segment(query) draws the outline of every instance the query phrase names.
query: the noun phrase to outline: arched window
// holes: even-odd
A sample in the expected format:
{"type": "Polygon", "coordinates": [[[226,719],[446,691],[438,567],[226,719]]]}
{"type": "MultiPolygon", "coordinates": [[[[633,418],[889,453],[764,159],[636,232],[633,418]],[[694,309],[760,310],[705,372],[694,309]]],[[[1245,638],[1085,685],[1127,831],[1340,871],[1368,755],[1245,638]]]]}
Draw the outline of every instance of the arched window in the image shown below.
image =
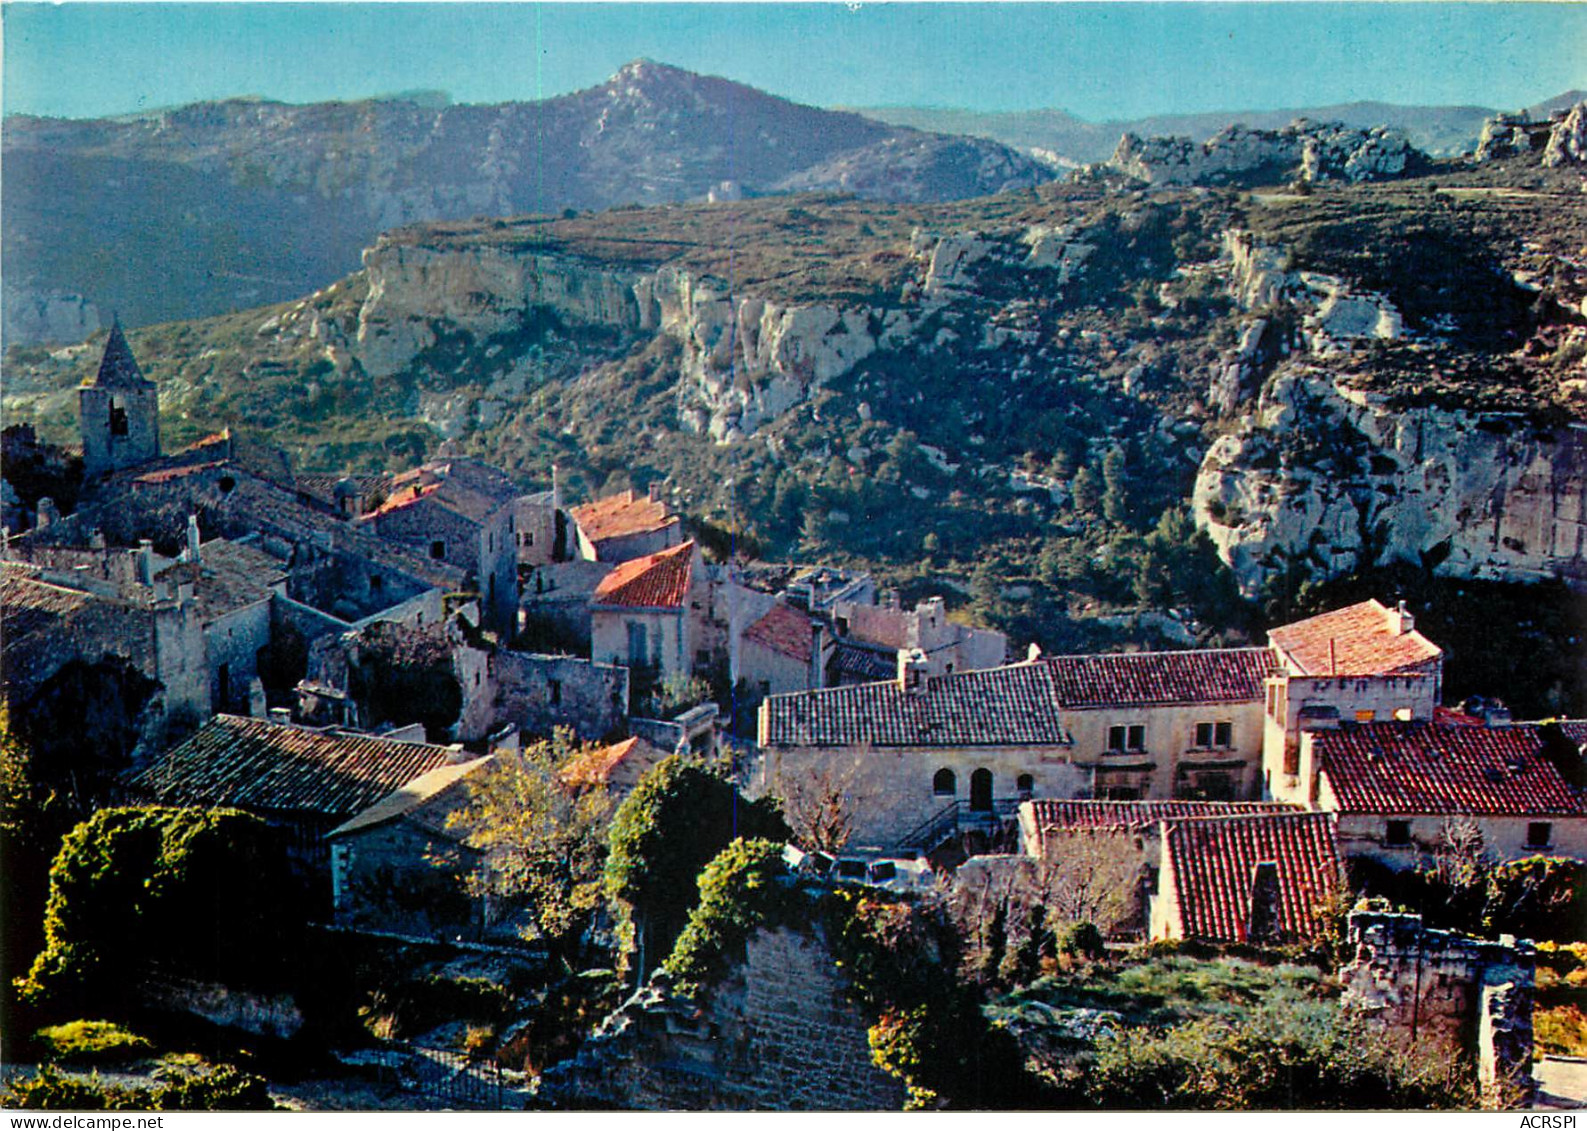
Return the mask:
{"type": "Polygon", "coordinates": [[[933,791],[936,796],[956,796],[956,777],[952,769],[942,768],[933,777],[933,791]]]}
{"type": "Polygon", "coordinates": [[[993,808],[993,776],[990,770],[978,767],[971,775],[970,786],[970,807],[973,812],[991,812],[993,808]]]}
{"type": "Polygon", "coordinates": [[[1016,783],[1016,790],[1022,798],[1028,798],[1033,794],[1034,782],[1033,775],[1027,773],[1018,775],[1016,783]]]}

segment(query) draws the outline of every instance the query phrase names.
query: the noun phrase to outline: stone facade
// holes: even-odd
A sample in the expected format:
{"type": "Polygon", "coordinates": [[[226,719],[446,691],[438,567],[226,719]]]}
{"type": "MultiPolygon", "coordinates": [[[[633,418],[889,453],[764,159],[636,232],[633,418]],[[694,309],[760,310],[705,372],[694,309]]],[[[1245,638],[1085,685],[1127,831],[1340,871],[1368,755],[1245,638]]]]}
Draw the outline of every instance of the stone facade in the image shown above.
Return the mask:
{"type": "Polygon", "coordinates": [[[1260,701],[1224,703],[1149,705],[1065,710],[1064,722],[1073,737],[1075,762],[1093,769],[1095,798],[1204,798],[1212,800],[1243,800],[1260,796],[1264,712],[1260,701]],[[1114,731],[1124,726],[1126,748],[1115,748],[1114,731]],[[1141,727],[1142,743],[1137,747],[1128,747],[1134,727],[1141,727]],[[1199,740],[1203,727],[1211,727],[1211,740],[1202,744],[1199,740]],[[1223,741],[1221,727],[1227,727],[1227,741],[1223,741]]]}
{"type": "Polygon", "coordinates": [[[1396,1038],[1437,1055],[1474,1055],[1486,1104],[1503,1107],[1524,1106],[1532,1090],[1532,1020],[1535,956],[1533,945],[1504,935],[1496,942],[1425,928],[1419,915],[1357,910],[1349,916],[1349,937],[1356,950],[1355,959],[1340,970],[1344,1004],[1382,1022],[1396,1038]]]}
{"type": "Polygon", "coordinates": [[[660,974],[613,1015],[573,1059],[552,1067],[542,1077],[539,1095],[559,1109],[608,1108],[627,1110],[900,1110],[905,1095],[899,1081],[873,1065],[868,1042],[869,1020],[847,999],[845,982],[819,933],[759,930],[746,944],[744,960],[698,1004],[671,995],[666,977],[660,974]]]}

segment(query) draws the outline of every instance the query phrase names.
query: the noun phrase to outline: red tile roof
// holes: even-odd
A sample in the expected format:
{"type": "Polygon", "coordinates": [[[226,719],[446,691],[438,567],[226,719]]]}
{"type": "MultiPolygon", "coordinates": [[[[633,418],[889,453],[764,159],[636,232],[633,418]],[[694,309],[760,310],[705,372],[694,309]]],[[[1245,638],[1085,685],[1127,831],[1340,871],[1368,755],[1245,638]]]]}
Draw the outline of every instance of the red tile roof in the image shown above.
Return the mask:
{"type": "Polygon", "coordinates": [[[599,583],[595,590],[592,605],[606,607],[673,609],[681,608],[687,598],[692,578],[692,557],[695,543],[691,540],[673,548],[620,564],[599,583]]]}
{"type": "Polygon", "coordinates": [[[400,819],[405,819],[428,831],[459,842],[464,839],[461,830],[448,828],[447,816],[468,804],[469,786],[464,780],[493,761],[494,756],[485,756],[460,763],[443,765],[421,775],[328,833],[327,837],[337,837],[400,819]]]}
{"type": "Polygon", "coordinates": [[[1054,679],[1049,666],[1038,662],[927,678],[923,689],[905,692],[895,680],[771,696],[765,702],[768,744],[786,746],[843,746],[861,744],[896,747],[1023,745],[1056,746],[1070,743],[1061,723],[1054,679]]]}
{"type": "Polygon", "coordinates": [[[599,785],[607,783],[616,769],[625,762],[647,768],[656,764],[665,757],[664,752],[642,738],[636,736],[614,744],[588,751],[566,764],[558,776],[567,785],[599,785]]]}
{"type": "Polygon", "coordinates": [[[132,778],[129,785],[160,803],[221,806],[280,813],[306,813],[343,820],[361,812],[422,775],[449,763],[454,755],[444,747],[361,736],[321,732],[244,717],[217,715],[204,724],[194,735],[132,778]]]}
{"type": "Polygon", "coordinates": [[[1386,722],[1314,732],[1313,748],[1333,790],[1339,812],[1372,814],[1587,815],[1587,807],[1544,754],[1538,727],[1527,725],[1495,729],[1462,726],[1444,727],[1415,723],[1386,722]]]}
{"type": "Polygon", "coordinates": [[[1281,802],[1226,802],[1183,800],[1136,800],[1132,801],[1040,799],[1022,803],[1029,808],[1036,828],[1143,827],[1164,820],[1301,812],[1304,807],[1297,804],[1281,802]]]}
{"type": "Polygon", "coordinates": [[[628,491],[573,508],[569,513],[579,528],[591,542],[599,542],[607,539],[659,530],[676,521],[676,516],[669,515],[663,502],[628,491]]]}
{"type": "Polygon", "coordinates": [[[756,643],[776,653],[804,662],[810,659],[812,643],[812,620],[804,612],[778,601],[767,613],[743,633],[743,640],[756,643]]]}
{"type": "Polygon", "coordinates": [[[197,473],[208,471],[224,466],[224,461],[208,461],[160,469],[139,474],[132,481],[134,486],[159,484],[178,480],[197,473]]]}
{"type": "Polygon", "coordinates": [[[1268,648],[1229,649],[1056,656],[1043,658],[1053,669],[1063,707],[1074,708],[1186,703],[1259,701],[1264,697],[1264,679],[1278,669],[1276,655],[1268,648]]]}
{"type": "Polygon", "coordinates": [[[1397,613],[1374,599],[1270,630],[1269,643],[1283,652],[1300,675],[1337,675],[1348,676],[1388,674],[1415,667],[1441,656],[1441,650],[1418,632],[1398,633],[1397,613]]]}
{"type": "Polygon", "coordinates": [[[1318,909],[1340,888],[1340,865],[1331,813],[1303,813],[1277,815],[1192,819],[1164,823],[1163,834],[1167,868],[1158,885],[1161,895],[1176,894],[1184,937],[1244,942],[1251,938],[1254,881],[1260,864],[1276,865],[1276,928],[1278,939],[1290,940],[1314,936],[1321,928],[1318,909]]]}

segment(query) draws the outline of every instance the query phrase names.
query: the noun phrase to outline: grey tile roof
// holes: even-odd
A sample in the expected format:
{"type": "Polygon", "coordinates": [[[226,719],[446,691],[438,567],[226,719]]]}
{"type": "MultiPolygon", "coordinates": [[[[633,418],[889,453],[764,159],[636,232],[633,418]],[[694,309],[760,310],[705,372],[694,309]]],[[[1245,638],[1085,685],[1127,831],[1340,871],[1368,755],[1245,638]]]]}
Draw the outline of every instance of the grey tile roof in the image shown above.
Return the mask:
{"type": "Polygon", "coordinates": [[[906,692],[894,681],[777,695],[766,699],[768,744],[784,746],[841,746],[863,744],[886,747],[1064,745],[1069,742],[1061,723],[1055,683],[1050,666],[1038,662],[929,678],[922,689],[906,692]]]}

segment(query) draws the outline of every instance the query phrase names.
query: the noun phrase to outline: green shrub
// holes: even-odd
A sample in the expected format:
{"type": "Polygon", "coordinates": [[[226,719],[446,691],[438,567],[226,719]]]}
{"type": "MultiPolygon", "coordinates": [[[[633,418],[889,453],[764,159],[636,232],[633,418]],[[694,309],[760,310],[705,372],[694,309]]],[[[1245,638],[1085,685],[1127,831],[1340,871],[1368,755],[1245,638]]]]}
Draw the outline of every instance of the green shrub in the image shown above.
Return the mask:
{"type": "Polygon", "coordinates": [[[697,988],[719,977],[731,959],[739,956],[750,934],[758,927],[780,924],[803,898],[786,884],[788,874],[780,845],[768,840],[735,840],[704,868],[698,883],[700,898],[664,967],[684,988],[697,988]]]}
{"type": "Polygon", "coordinates": [[[1060,939],[1059,948],[1063,953],[1095,959],[1106,953],[1102,931],[1092,922],[1078,922],[1066,928],[1060,939]]]}
{"type": "Polygon", "coordinates": [[[50,1059],[91,1063],[118,1063],[137,1058],[153,1050],[149,1041],[108,1021],[80,1020],[40,1029],[34,1037],[46,1047],[50,1059]]]}
{"type": "Polygon", "coordinates": [[[88,1078],[66,1076],[47,1064],[33,1078],[11,1080],[0,1094],[0,1107],[28,1110],[112,1111],[116,1110],[195,1111],[277,1111],[262,1078],[227,1065],[146,1088],[103,1083],[96,1074],[88,1078]]]}

